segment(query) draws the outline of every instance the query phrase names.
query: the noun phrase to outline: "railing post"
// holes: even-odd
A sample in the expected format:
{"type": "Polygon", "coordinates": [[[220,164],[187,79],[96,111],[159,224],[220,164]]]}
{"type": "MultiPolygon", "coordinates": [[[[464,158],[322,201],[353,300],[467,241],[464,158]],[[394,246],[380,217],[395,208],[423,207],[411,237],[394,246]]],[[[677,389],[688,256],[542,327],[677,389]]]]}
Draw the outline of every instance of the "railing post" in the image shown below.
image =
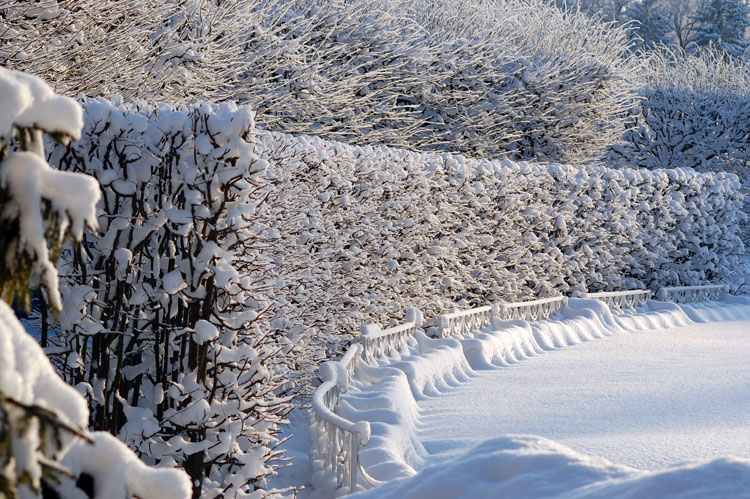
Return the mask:
{"type": "Polygon", "coordinates": [[[357,475],[360,463],[359,460],[359,449],[360,443],[358,434],[350,433],[350,444],[349,465],[350,469],[349,478],[349,493],[352,494],[356,492],[357,479],[358,479],[357,475]]]}

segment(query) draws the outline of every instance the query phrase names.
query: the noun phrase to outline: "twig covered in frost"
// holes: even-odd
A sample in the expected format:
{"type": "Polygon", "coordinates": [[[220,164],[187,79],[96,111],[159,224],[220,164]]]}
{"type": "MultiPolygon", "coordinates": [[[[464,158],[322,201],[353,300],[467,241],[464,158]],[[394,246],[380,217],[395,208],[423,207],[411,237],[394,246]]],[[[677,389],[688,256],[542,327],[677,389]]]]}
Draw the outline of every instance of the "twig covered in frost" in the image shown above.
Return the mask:
{"type": "Polygon", "coordinates": [[[311,134],[348,143],[379,143],[409,149],[458,152],[474,156],[578,162],[599,158],[621,135],[629,113],[637,104],[636,61],[629,52],[627,30],[590,19],[579,13],[562,11],[539,0],[451,0],[446,2],[397,0],[331,2],[319,0],[251,0],[159,2],[155,0],[115,3],[92,0],[47,0],[41,4],[20,0],[9,0],[0,4],[0,14],[6,27],[0,34],[0,63],[46,75],[64,92],[164,100],[176,104],[202,99],[217,101],[230,99],[249,104],[259,112],[258,122],[268,130],[311,134]]]}

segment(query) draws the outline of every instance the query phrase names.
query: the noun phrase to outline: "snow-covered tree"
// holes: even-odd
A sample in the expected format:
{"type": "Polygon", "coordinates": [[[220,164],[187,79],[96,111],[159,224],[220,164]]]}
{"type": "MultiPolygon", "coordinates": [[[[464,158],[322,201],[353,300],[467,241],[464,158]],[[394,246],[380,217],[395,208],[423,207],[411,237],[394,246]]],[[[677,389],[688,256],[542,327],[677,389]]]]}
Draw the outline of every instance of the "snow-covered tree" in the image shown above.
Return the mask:
{"type": "MultiPolygon", "coordinates": [[[[93,477],[96,497],[121,497],[135,493],[140,497],[182,497],[189,489],[188,476],[176,470],[154,471],[138,460],[132,452],[107,435],[87,432],[88,408],[79,393],[62,381],[38,345],[25,331],[6,302],[0,300],[0,496],[10,498],[41,497],[43,485],[66,491],[65,497],[73,497],[76,479],[83,473],[93,477]]],[[[61,302],[54,262],[66,235],[81,241],[85,225],[94,229],[98,226],[95,207],[100,194],[97,182],[89,176],[55,170],[47,163],[42,134],[46,133],[62,144],[80,137],[82,122],[81,108],[74,100],[54,94],[49,86],[36,77],[0,67],[0,232],[0,285],[4,300],[27,301],[29,286],[42,285],[52,307],[60,312],[61,302]]]]}
{"type": "Polygon", "coordinates": [[[211,101],[230,99],[249,104],[259,112],[258,123],[267,129],[292,133],[308,133],[350,143],[379,143],[420,150],[448,150],[489,157],[508,156],[526,159],[581,161],[600,156],[603,149],[620,135],[628,111],[634,104],[633,60],[628,56],[626,32],[570,11],[563,12],[538,0],[451,0],[447,2],[394,0],[331,2],[319,0],[266,0],[102,2],[98,0],[47,0],[39,4],[25,0],[11,0],[0,5],[6,31],[0,33],[0,63],[46,75],[65,93],[150,98],[175,104],[190,102],[197,97],[211,101]]]}
{"type": "Polygon", "coordinates": [[[636,46],[642,50],[648,50],[659,45],[669,45],[672,39],[668,36],[671,29],[670,22],[663,10],[662,3],[658,0],[639,0],[629,5],[625,15],[627,20],[633,23],[632,30],[629,35],[635,40],[636,46]]]}
{"type": "Polygon", "coordinates": [[[700,7],[691,18],[693,25],[688,43],[688,48],[709,47],[726,52],[730,57],[742,57],[750,43],[745,37],[746,30],[750,25],[750,8],[744,0],[709,0],[700,7]]]}
{"type": "Polygon", "coordinates": [[[241,497],[254,491],[279,464],[276,433],[290,407],[280,388],[289,378],[282,359],[294,347],[293,340],[261,326],[270,292],[257,276],[264,263],[263,244],[251,230],[256,225],[265,163],[255,155],[253,111],[234,105],[152,106],[141,102],[129,106],[100,99],[84,101],[86,119],[82,139],[67,149],[56,148],[51,157],[63,170],[91,173],[101,182],[103,194],[99,221],[103,234],[84,238],[86,243],[67,253],[61,266],[62,292],[66,310],[60,317],[61,332],[50,341],[56,346],[52,358],[67,381],[83,391],[91,407],[91,427],[111,432],[145,458],[161,466],[182,466],[192,478],[194,496],[241,497]]]}

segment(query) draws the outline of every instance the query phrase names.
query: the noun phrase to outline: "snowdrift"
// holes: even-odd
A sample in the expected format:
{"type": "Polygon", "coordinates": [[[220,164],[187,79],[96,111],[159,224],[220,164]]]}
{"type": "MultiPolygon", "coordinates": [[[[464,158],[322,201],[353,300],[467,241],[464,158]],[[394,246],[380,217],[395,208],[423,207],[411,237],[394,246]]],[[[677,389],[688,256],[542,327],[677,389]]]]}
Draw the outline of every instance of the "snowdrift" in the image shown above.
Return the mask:
{"type": "Polygon", "coordinates": [[[450,499],[486,497],[522,498],[579,498],[596,499],[653,497],[666,498],[731,498],[744,497],[750,494],[750,459],[728,458],[673,467],[655,472],[644,472],[631,468],[614,464],[604,459],[584,455],[542,437],[523,435],[509,435],[485,442],[463,457],[427,468],[414,477],[394,481],[378,488],[350,496],[355,498],[402,499],[409,498],[450,499]]]}
{"type": "MultiPolygon", "coordinates": [[[[417,332],[407,351],[379,360],[376,366],[359,363],[350,391],[343,396],[337,413],[353,422],[370,422],[371,441],[360,450],[361,463],[370,477],[387,484],[361,495],[368,497],[425,497],[640,497],[652,494],[668,497],[702,497],[709,493],[713,497],[737,497],[750,491],[750,460],[727,458],[650,472],[613,464],[603,459],[583,455],[541,437],[507,435],[484,444],[464,457],[421,470],[428,456],[417,434],[424,423],[420,418],[419,401],[427,397],[439,396],[451,387],[470,379],[476,370],[507,366],[534,355],[614,334],[680,326],[701,322],[750,319],[750,297],[728,297],[723,303],[675,304],[653,301],[636,311],[613,313],[604,303],[595,300],[571,299],[566,307],[548,320],[535,323],[496,320],[481,331],[463,338],[431,339],[417,332]],[[726,474],[737,479],[730,485],[721,481],[726,474]]],[[[321,464],[313,461],[313,483],[321,494],[334,494],[333,485],[321,464]]]]}

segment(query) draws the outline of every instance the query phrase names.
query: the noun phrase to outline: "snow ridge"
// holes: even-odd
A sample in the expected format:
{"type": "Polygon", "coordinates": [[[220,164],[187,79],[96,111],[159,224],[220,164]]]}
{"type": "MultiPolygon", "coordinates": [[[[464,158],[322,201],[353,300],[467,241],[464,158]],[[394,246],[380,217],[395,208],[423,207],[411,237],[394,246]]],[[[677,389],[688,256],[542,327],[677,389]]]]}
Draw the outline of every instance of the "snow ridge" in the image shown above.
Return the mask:
{"type": "MultiPolygon", "coordinates": [[[[427,454],[418,437],[420,422],[418,402],[426,397],[437,396],[452,386],[470,379],[476,370],[507,366],[541,353],[614,334],[686,325],[701,322],[750,318],[750,297],[727,297],[720,307],[710,303],[676,304],[652,301],[635,312],[612,312],[606,304],[597,300],[573,299],[554,316],[540,323],[495,320],[481,331],[463,338],[429,339],[418,331],[409,343],[408,351],[397,352],[390,358],[381,358],[375,367],[363,362],[358,364],[351,388],[342,398],[338,414],[353,422],[369,421],[371,428],[370,443],[361,449],[361,462],[368,474],[378,481],[390,483],[371,492],[371,497],[404,497],[407,493],[414,497],[421,497],[418,482],[408,481],[400,488],[394,480],[414,476],[425,461],[427,454]]],[[[560,470],[576,461],[591,475],[583,482],[559,490],[576,490],[576,497],[605,497],[606,491],[620,490],[611,483],[588,487],[593,483],[623,477],[623,490],[634,487],[658,487],[659,476],[666,480],[681,472],[673,470],[649,475],[639,475],[639,479],[657,482],[650,484],[633,479],[633,469],[584,456],[539,437],[511,437],[497,442],[489,442],[469,459],[487,460],[484,466],[499,469],[498,456],[507,456],[509,469],[518,470],[516,476],[494,478],[502,482],[492,493],[526,490],[524,497],[549,497],[541,490],[504,487],[520,487],[525,483],[518,459],[526,455],[554,455],[565,463],[560,470]]],[[[320,463],[312,463],[316,473],[312,481],[321,494],[336,493],[320,463]]],[[[480,466],[470,460],[437,466],[433,476],[449,473],[452,466],[480,466]]],[[[738,463],[741,479],[747,482],[750,472],[742,470],[746,463],[738,463]]],[[[450,497],[445,492],[431,489],[439,497],[450,497]]],[[[692,480],[686,489],[698,487],[698,481],[692,480]]],[[[714,467],[722,468],[722,463],[713,463],[714,467]]],[[[472,497],[471,492],[461,497],[472,497]]],[[[727,461],[726,466],[735,466],[727,461]]]]}

